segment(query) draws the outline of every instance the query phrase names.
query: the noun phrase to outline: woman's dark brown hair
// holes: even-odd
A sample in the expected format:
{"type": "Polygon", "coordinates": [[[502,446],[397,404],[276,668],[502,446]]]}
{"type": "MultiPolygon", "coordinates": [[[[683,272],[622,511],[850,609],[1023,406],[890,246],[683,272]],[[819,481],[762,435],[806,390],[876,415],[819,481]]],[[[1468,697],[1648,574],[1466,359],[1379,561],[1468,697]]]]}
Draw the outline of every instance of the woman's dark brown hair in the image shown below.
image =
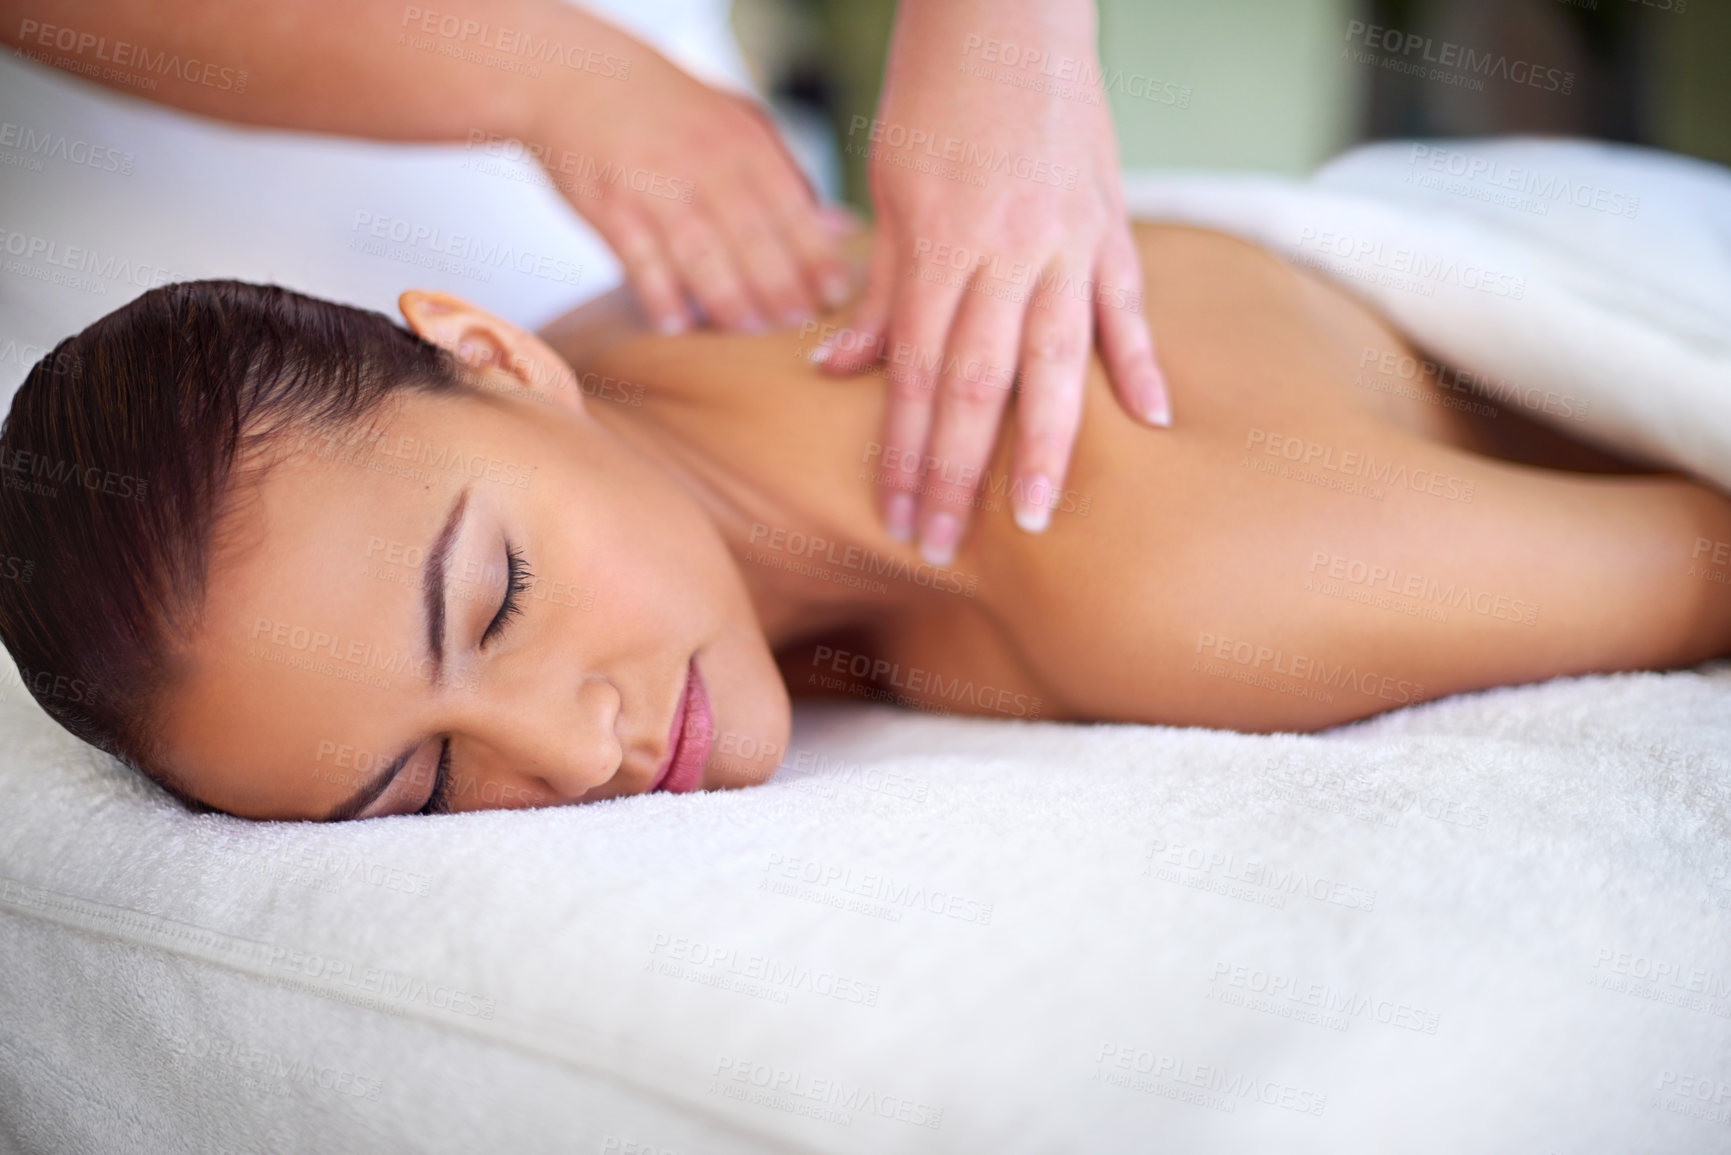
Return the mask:
{"type": "Polygon", "coordinates": [[[152,290],[62,342],[34,366],[15,396],[0,437],[0,576],[15,570],[14,580],[0,580],[0,636],[35,701],[67,730],[144,772],[187,802],[164,761],[151,719],[160,696],[175,683],[174,642],[197,622],[214,531],[238,463],[290,436],[329,436],[353,429],[399,388],[443,392],[461,387],[463,370],[454,358],[376,312],[344,306],[272,286],[213,280],[178,283],[152,290]]]}

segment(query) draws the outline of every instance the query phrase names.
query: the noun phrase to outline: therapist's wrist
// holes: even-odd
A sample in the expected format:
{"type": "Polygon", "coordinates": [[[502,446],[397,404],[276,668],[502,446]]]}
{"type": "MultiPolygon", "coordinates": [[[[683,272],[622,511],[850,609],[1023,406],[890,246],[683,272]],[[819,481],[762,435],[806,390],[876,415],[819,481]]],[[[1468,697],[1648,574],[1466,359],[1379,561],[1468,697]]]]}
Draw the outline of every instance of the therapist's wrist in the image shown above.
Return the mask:
{"type": "Polygon", "coordinates": [[[900,0],[897,6],[891,49],[887,62],[886,86],[899,68],[917,68],[926,75],[923,62],[935,56],[958,56],[957,61],[941,60],[952,72],[957,64],[1013,44],[1019,58],[1068,57],[1097,65],[1097,13],[1095,0],[900,0]]]}
{"type": "Polygon", "coordinates": [[[639,39],[563,0],[542,0],[534,5],[528,23],[513,34],[528,38],[520,59],[536,71],[523,73],[522,82],[514,85],[503,132],[538,145],[566,142],[602,117],[614,116],[633,100],[639,75],[652,74],[660,55],[639,39]]]}

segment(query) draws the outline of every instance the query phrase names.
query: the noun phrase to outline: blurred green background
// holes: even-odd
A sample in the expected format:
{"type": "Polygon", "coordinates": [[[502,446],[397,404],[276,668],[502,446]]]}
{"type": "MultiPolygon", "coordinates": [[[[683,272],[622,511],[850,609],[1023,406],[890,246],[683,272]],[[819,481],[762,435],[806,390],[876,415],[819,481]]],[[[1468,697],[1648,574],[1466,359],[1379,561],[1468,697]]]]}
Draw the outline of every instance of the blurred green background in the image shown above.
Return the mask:
{"type": "MultiPolygon", "coordinates": [[[[1595,137],[1657,146],[1731,165],[1731,0],[1099,0],[1101,65],[1188,89],[1188,107],[1137,98],[1120,90],[1109,94],[1125,166],[1250,170],[1301,175],[1352,144],[1378,138],[1529,133],[1595,137]],[[1573,90],[1567,94],[1492,80],[1478,92],[1356,61],[1344,52],[1353,20],[1425,36],[1575,74],[1573,90]]],[[[761,84],[786,119],[843,140],[849,116],[874,112],[895,0],[735,0],[734,26],[761,84]]],[[[842,155],[838,186],[849,203],[866,208],[863,157],[842,155]]]]}

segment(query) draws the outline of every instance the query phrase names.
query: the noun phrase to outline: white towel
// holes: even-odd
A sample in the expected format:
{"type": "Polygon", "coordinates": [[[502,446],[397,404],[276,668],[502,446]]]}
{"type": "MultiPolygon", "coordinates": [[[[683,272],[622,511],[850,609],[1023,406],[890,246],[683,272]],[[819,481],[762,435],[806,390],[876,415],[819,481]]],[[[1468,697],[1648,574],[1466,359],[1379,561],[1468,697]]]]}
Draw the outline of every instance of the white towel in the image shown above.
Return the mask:
{"type": "Polygon", "coordinates": [[[1496,401],[1616,451],[1689,471],[1731,492],[1731,172],[1715,164],[1651,150],[1584,141],[1514,138],[1484,141],[1392,142],[1353,150],[1323,168],[1311,180],[1134,173],[1126,177],[1126,200],[1133,214],[1204,224],[1243,236],[1340,282],[1496,401]]]}

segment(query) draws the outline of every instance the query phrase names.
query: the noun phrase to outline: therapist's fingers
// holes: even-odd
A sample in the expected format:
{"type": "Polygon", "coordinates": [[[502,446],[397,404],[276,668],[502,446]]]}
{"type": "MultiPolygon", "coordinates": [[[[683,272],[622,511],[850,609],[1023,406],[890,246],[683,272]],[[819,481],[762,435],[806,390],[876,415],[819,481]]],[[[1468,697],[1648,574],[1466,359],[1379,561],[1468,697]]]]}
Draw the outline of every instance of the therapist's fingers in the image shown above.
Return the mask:
{"type": "Polygon", "coordinates": [[[977,291],[987,286],[977,281],[964,295],[945,350],[938,384],[934,420],[924,453],[923,498],[918,520],[921,555],[933,565],[949,565],[968,526],[973,500],[983,479],[1015,379],[1015,363],[1027,301],[1017,293],[1006,296],[977,291]]]}
{"type": "Polygon", "coordinates": [[[774,173],[761,178],[762,195],[770,207],[771,219],[779,223],[782,237],[806,284],[824,308],[836,308],[845,303],[851,291],[852,282],[838,242],[845,230],[834,226],[839,215],[818,204],[802,176],[792,180],[774,173]]]}
{"type": "Polygon", "coordinates": [[[808,288],[781,231],[772,224],[755,188],[742,187],[733,190],[725,201],[717,205],[717,212],[741,279],[750,291],[754,308],[777,323],[790,326],[810,319],[814,310],[814,297],[808,288]]]}
{"type": "Polygon", "coordinates": [[[882,351],[880,346],[898,285],[897,272],[899,265],[894,241],[889,228],[880,228],[872,239],[865,287],[859,303],[846,327],[829,335],[809,356],[828,373],[851,374],[865,370],[877,362],[882,351]]]}
{"type": "Polygon", "coordinates": [[[665,202],[654,209],[663,244],[685,289],[698,302],[710,322],[722,328],[749,331],[765,329],[764,319],[753,301],[724,234],[706,213],[674,202],[665,202]]]}
{"type": "Polygon", "coordinates": [[[658,232],[650,220],[629,206],[622,206],[604,213],[592,213],[591,221],[622,264],[625,276],[651,324],[662,333],[677,333],[689,327],[691,318],[685,306],[681,281],[661,243],[658,232]]]}
{"type": "Polygon", "coordinates": [[[1100,249],[1095,311],[1101,356],[1114,391],[1127,411],[1156,426],[1170,426],[1171,418],[1169,391],[1155,358],[1154,341],[1142,309],[1142,266],[1126,220],[1111,227],[1100,249]]]}
{"type": "Polygon", "coordinates": [[[886,328],[886,409],[881,440],[884,466],[881,478],[886,526],[891,537],[899,541],[912,540],[916,524],[923,457],[933,418],[933,405],[944,358],[945,344],[962,295],[961,287],[914,277],[899,278],[886,328]]]}
{"type": "MultiPolygon", "coordinates": [[[[806,290],[827,309],[844,304],[852,288],[847,268],[839,250],[839,231],[826,225],[827,213],[810,184],[775,136],[782,163],[751,167],[746,176],[770,220],[777,224],[779,237],[806,290]]],[[[765,121],[766,130],[773,134],[773,128],[765,121]]]]}
{"type": "MultiPolygon", "coordinates": [[[[1063,488],[1081,416],[1085,376],[1092,339],[1090,302],[1075,292],[1041,288],[1035,296],[1024,320],[1019,365],[1020,376],[1011,492],[1015,522],[1024,530],[1035,533],[1044,531],[1063,488]]],[[[1054,286],[1075,286],[1087,282],[1087,262],[1079,260],[1060,263],[1044,283],[1054,286]]]]}

